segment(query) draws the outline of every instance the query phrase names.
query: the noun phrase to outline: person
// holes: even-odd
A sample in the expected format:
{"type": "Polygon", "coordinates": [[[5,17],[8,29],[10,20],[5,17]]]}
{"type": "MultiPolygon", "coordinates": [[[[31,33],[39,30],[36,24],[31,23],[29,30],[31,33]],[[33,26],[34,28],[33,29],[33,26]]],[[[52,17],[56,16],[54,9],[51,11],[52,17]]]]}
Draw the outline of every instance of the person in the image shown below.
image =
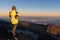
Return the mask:
{"type": "Polygon", "coordinates": [[[17,27],[18,21],[18,13],[16,9],[16,6],[12,6],[12,10],[9,12],[9,16],[11,20],[12,28],[11,32],[12,32],[15,37],[16,35],[16,33],[15,32],[17,27]]]}

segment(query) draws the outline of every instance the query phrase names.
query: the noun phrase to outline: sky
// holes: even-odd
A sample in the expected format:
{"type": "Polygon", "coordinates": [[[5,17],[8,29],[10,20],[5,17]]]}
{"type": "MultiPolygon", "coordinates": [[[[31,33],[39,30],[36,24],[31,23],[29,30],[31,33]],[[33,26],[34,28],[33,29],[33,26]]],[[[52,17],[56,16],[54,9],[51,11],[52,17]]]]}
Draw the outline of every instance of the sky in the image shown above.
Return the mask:
{"type": "Polygon", "coordinates": [[[0,17],[7,17],[9,13],[9,11],[10,11],[12,6],[15,5],[19,14],[19,16],[48,16],[46,17],[50,16],[55,17],[60,17],[60,0],[0,0],[0,17]]]}

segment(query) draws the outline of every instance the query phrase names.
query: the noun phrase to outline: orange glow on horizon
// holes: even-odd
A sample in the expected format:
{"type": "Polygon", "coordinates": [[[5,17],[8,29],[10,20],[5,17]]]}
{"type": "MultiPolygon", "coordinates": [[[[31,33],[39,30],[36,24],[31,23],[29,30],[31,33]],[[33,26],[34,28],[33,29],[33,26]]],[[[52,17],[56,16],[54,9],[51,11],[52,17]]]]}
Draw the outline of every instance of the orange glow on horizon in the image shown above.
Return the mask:
{"type": "Polygon", "coordinates": [[[31,13],[25,12],[27,13],[21,13],[20,16],[49,16],[56,17],[60,17],[60,12],[56,12],[50,13],[52,12],[48,13],[50,12],[32,12],[34,13],[30,12],[31,13]]]}
{"type": "MultiPolygon", "coordinates": [[[[19,16],[49,16],[56,17],[60,17],[60,12],[28,12],[20,13],[19,11],[19,16]]],[[[0,17],[8,17],[9,15],[9,13],[3,13],[1,14],[0,12],[0,17]]]]}

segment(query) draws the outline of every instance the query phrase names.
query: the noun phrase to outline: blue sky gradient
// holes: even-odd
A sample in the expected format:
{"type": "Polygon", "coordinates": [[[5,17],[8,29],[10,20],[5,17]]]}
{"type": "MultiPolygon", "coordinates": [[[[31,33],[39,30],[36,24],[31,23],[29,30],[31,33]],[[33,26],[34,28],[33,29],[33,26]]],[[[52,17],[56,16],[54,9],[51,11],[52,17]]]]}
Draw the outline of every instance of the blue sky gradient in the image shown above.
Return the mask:
{"type": "MultiPolygon", "coordinates": [[[[2,13],[2,12],[4,13],[5,12],[6,12],[6,14],[10,11],[12,6],[15,5],[17,7],[17,9],[19,12],[22,11],[22,12],[51,12],[51,15],[52,13],[54,14],[53,12],[60,12],[60,0],[0,0],[0,13],[2,13]],[[3,11],[5,11],[3,12],[3,11]]],[[[58,14],[60,14],[58,13],[58,14]]],[[[28,13],[29,14],[29,13],[28,13]]],[[[49,14],[49,13],[48,14],[49,14]]],[[[57,13],[56,13],[57,14],[57,13]]]]}

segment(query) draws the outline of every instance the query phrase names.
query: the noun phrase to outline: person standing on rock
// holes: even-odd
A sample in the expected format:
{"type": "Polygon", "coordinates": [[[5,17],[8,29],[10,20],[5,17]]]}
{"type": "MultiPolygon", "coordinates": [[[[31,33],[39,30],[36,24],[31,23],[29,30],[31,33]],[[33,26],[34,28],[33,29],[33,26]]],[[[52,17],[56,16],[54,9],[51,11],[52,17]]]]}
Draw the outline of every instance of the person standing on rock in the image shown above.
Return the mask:
{"type": "Polygon", "coordinates": [[[9,16],[11,21],[12,27],[12,31],[10,32],[12,32],[15,37],[16,35],[16,33],[15,32],[17,27],[18,21],[18,13],[16,9],[16,6],[12,6],[12,10],[9,12],[9,16]]]}

